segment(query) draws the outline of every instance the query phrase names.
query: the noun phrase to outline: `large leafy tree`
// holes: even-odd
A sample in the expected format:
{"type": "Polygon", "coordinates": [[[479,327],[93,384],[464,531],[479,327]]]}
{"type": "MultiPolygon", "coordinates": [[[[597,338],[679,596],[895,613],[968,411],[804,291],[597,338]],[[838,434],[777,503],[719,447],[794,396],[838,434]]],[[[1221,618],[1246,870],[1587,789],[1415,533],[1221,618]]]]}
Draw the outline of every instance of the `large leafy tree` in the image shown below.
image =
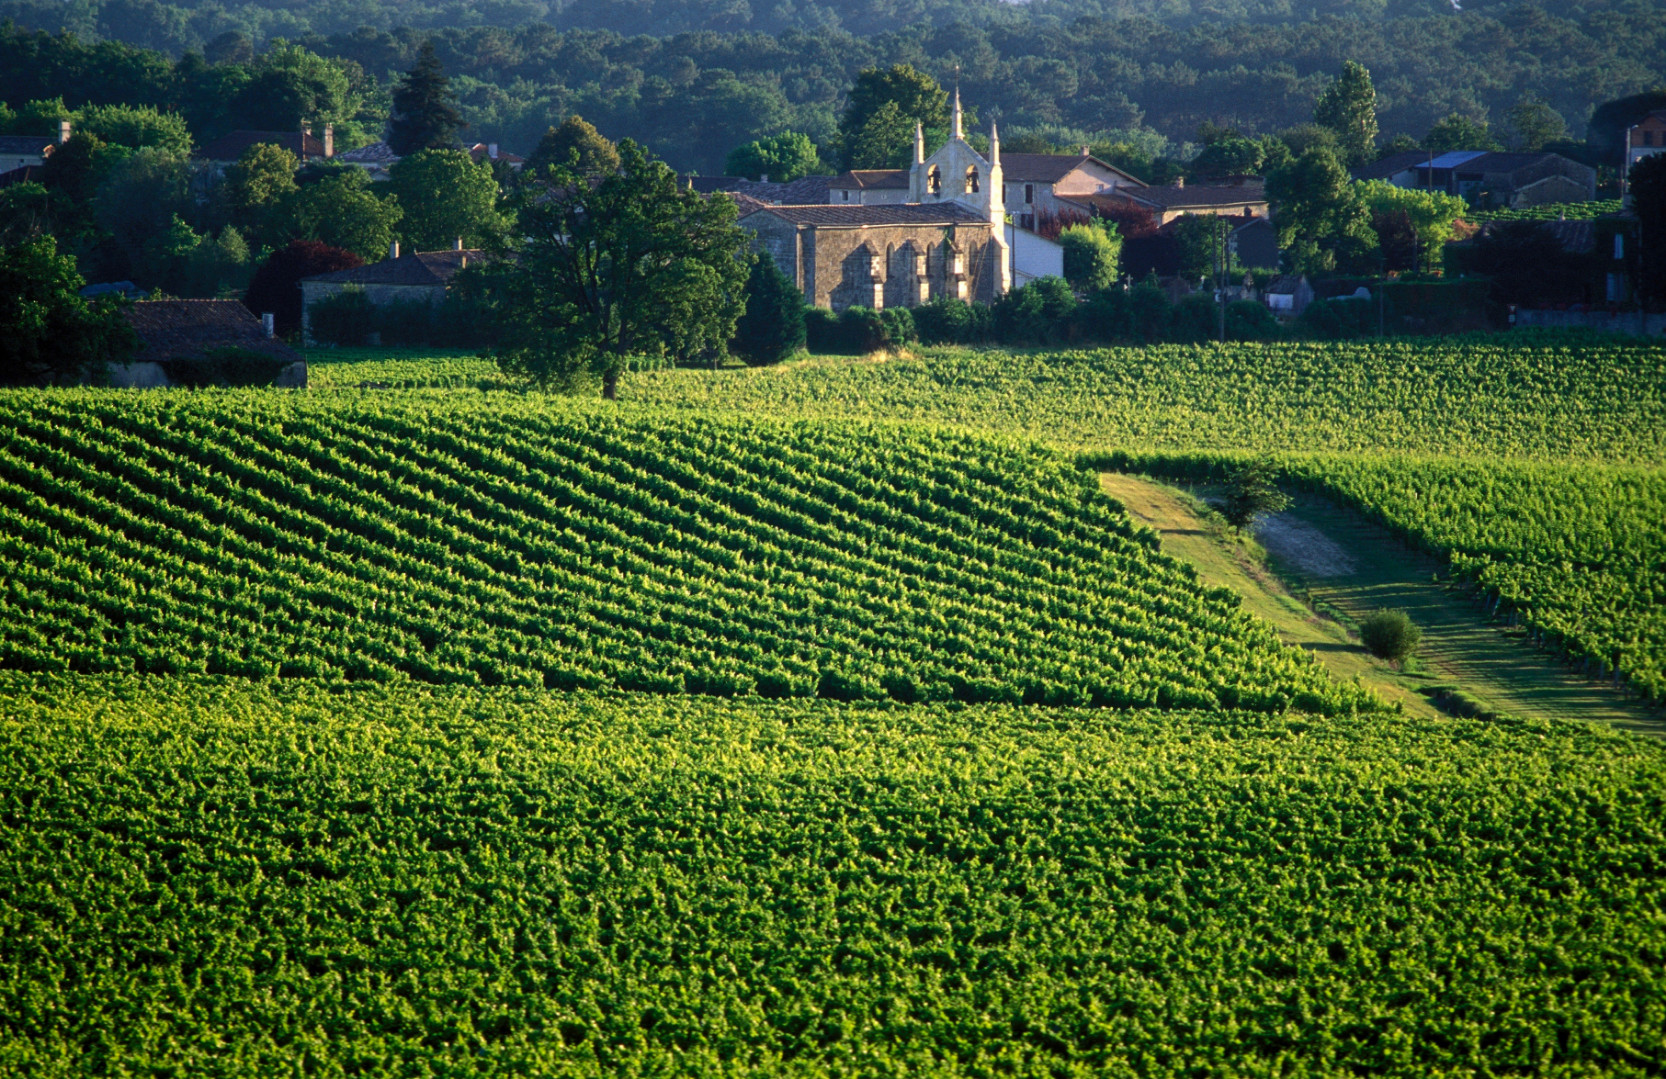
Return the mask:
{"type": "Polygon", "coordinates": [[[1442,247],[1455,236],[1455,223],[1468,208],[1463,198],[1440,191],[1398,187],[1382,181],[1355,184],[1355,190],[1367,207],[1387,260],[1386,269],[1430,271],[1440,266],[1442,247]],[[1390,243],[1388,235],[1395,236],[1399,243],[1390,243]],[[1409,238],[1411,251],[1403,250],[1409,238]]]}
{"type": "Polygon", "coordinates": [[[1073,288],[1082,293],[1092,293],[1110,286],[1116,278],[1122,240],[1114,225],[1104,222],[1066,226],[1059,234],[1064,275],[1073,288]]]}
{"type": "Polygon", "coordinates": [[[393,111],[390,117],[387,142],[394,153],[404,155],[427,149],[455,148],[458,143],[457,133],[465,125],[455,105],[443,67],[431,41],[422,44],[415,66],[404,75],[392,96],[393,111]]]}
{"type": "Polygon", "coordinates": [[[1525,151],[1539,151],[1549,143],[1563,139],[1567,133],[1566,123],[1562,115],[1546,102],[1530,93],[1517,102],[1507,113],[1508,126],[1513,134],[1513,142],[1516,148],[1525,151]]]}
{"type": "Polygon", "coordinates": [[[736,225],[736,205],[725,196],[706,197],[680,186],[673,171],[628,139],[619,145],[620,169],[609,175],[588,178],[565,166],[554,166],[523,193],[515,255],[497,272],[502,314],[496,356],[504,370],[546,388],[575,389],[595,377],[607,398],[616,397],[618,379],[632,357],[691,357],[723,349],[733,336],[747,274],[746,233],[736,225]]]}
{"type": "Polygon", "coordinates": [[[395,197],[379,197],[365,173],[360,169],[344,166],[302,186],[285,200],[281,213],[279,233],[294,239],[317,241],[330,246],[346,249],[365,259],[379,258],[398,236],[397,228],[403,215],[402,207],[395,197]]]}
{"type": "Polygon", "coordinates": [[[1452,113],[1436,123],[1422,141],[1422,148],[1432,152],[1465,151],[1496,151],[1502,148],[1492,135],[1486,123],[1458,113],[1452,113]]]}
{"type": "Polygon", "coordinates": [[[745,144],[731,151],[726,159],[725,170],[728,175],[756,179],[767,177],[774,182],[789,182],[820,171],[822,164],[815,145],[807,135],[789,131],[745,144]]]}
{"type": "Polygon", "coordinates": [[[553,166],[569,167],[582,176],[599,176],[616,172],[620,164],[618,149],[590,123],[575,115],[567,118],[561,125],[550,127],[543,136],[523,167],[528,175],[536,176],[553,166]]]}
{"type": "Polygon", "coordinates": [[[1278,234],[1279,245],[1293,270],[1304,273],[1365,269],[1377,244],[1368,210],[1333,153],[1315,146],[1287,164],[1270,171],[1265,188],[1278,234]]]}
{"type": "Polygon", "coordinates": [[[225,211],[232,223],[242,230],[259,246],[276,247],[279,242],[279,230],[286,227],[287,208],[298,190],[295,176],[300,164],[295,155],[285,148],[270,143],[258,143],[247,148],[236,162],[225,169],[223,186],[220,191],[225,211]]]}
{"type": "Polygon", "coordinates": [[[501,240],[508,227],[508,220],[498,209],[499,188],[488,164],[476,164],[465,151],[427,149],[405,157],[389,169],[388,189],[404,213],[398,231],[411,250],[431,250],[450,247],[459,237],[467,247],[492,246],[501,240]]]}
{"type": "Polygon", "coordinates": [[[131,331],[111,303],[89,303],[78,294],[85,284],[71,256],[59,253],[54,239],[48,235],[0,251],[0,381],[9,384],[75,381],[84,377],[99,363],[121,358],[135,344],[131,331]]]}
{"type": "Polygon", "coordinates": [[[949,96],[934,78],[904,63],[882,70],[873,67],[859,72],[839,124],[839,140],[844,153],[844,167],[857,169],[898,167],[906,161],[916,122],[936,131],[946,130],[949,124],[949,96]]]}
{"type": "Polygon", "coordinates": [[[134,149],[153,148],[181,157],[187,157],[192,149],[192,139],[184,119],[177,114],[162,112],[154,108],[122,105],[90,106],[82,110],[75,121],[75,128],[110,144],[134,149]]]}
{"type": "Polygon", "coordinates": [[[1357,62],[1350,60],[1344,62],[1341,74],[1322,94],[1315,107],[1313,121],[1336,132],[1345,163],[1352,166],[1368,161],[1378,132],[1376,113],[1376,94],[1368,70],[1357,62]]]}

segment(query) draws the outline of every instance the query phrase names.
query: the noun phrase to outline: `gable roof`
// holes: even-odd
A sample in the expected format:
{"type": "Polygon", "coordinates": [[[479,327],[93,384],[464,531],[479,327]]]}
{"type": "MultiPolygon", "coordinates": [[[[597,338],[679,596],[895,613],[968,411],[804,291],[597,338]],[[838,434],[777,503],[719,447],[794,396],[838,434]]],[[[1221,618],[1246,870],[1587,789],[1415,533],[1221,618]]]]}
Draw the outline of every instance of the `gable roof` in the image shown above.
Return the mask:
{"type": "Polygon", "coordinates": [[[910,184],[910,171],[905,169],[883,169],[881,170],[849,170],[833,179],[828,186],[833,189],[907,189],[910,184]]]}
{"type": "Polygon", "coordinates": [[[1391,176],[1418,165],[1426,165],[1430,157],[1430,152],[1419,150],[1397,152],[1384,157],[1375,162],[1361,166],[1351,171],[1353,179],[1362,181],[1371,180],[1386,180],[1391,176]]]}
{"type": "Polygon", "coordinates": [[[311,282],[368,285],[445,286],[469,261],[478,264],[484,261],[484,252],[479,249],[467,249],[409,253],[369,265],[304,278],[302,282],[311,282]]]}
{"type": "Polygon", "coordinates": [[[385,141],[377,141],[361,147],[336,154],[333,160],[357,165],[390,165],[401,160],[400,155],[395,154],[385,141]]]}
{"type": "Polygon", "coordinates": [[[1190,208],[1213,208],[1235,205],[1252,205],[1266,202],[1264,185],[1257,181],[1234,186],[1211,186],[1199,185],[1146,187],[1133,191],[1119,191],[1112,193],[1110,197],[1132,200],[1165,210],[1178,210],[1190,208]]]}
{"type": "Polygon", "coordinates": [[[262,144],[276,145],[291,152],[301,159],[324,157],[324,146],[321,140],[309,134],[303,138],[301,132],[287,132],[240,130],[231,133],[204,146],[196,152],[197,157],[212,161],[235,161],[252,146],[262,144]]]}
{"type": "Polygon", "coordinates": [[[1145,183],[1123,170],[1088,153],[1070,154],[1043,154],[1009,153],[1003,151],[1000,156],[1004,182],[1055,183],[1079,168],[1090,163],[1121,176],[1131,184],[1145,188],[1145,183]]]}
{"type": "Polygon", "coordinates": [[[808,176],[789,182],[757,181],[736,177],[716,177],[682,176],[678,181],[693,190],[704,194],[719,193],[739,194],[761,203],[781,205],[806,205],[827,202],[830,188],[834,181],[832,176],[808,176]]]}
{"type": "Polygon", "coordinates": [[[47,156],[58,143],[56,136],[34,136],[0,135],[0,154],[8,156],[47,156]]]}
{"type": "Polygon", "coordinates": [[[141,340],[141,346],[130,362],[160,362],[176,358],[200,357],[215,349],[235,347],[294,362],[303,357],[278,340],[266,338],[262,323],[238,300],[142,300],[122,309],[122,315],[141,340]]]}
{"type": "Polygon", "coordinates": [[[925,204],[833,205],[828,204],[769,206],[747,215],[743,220],[763,214],[770,214],[796,225],[827,227],[857,227],[882,225],[917,226],[976,224],[991,225],[989,219],[953,202],[925,204]]]}
{"type": "Polygon", "coordinates": [[[513,165],[521,165],[525,164],[525,159],[519,156],[503,150],[499,146],[496,158],[492,156],[492,144],[484,143],[477,143],[467,148],[467,152],[477,163],[484,160],[491,161],[500,161],[513,165]]]}

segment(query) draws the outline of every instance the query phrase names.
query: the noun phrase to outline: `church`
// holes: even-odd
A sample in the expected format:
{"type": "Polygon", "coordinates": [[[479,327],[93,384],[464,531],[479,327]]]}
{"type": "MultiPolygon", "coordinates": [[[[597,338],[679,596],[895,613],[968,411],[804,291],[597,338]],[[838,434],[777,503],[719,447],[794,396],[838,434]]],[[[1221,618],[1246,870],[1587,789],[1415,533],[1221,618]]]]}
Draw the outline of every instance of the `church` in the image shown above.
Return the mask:
{"type": "MultiPolygon", "coordinates": [[[[959,90],[953,98],[950,139],[935,154],[926,157],[923,128],[917,124],[906,202],[786,205],[743,204],[740,224],[755,234],[755,242],[803,292],[807,303],[839,311],[851,306],[913,307],[943,296],[987,304],[1012,288],[1021,269],[1012,256],[1016,227],[1007,221],[998,131],[992,124],[987,158],[965,141],[959,90]]],[[[1032,234],[1030,240],[1058,247],[1032,234]]]]}

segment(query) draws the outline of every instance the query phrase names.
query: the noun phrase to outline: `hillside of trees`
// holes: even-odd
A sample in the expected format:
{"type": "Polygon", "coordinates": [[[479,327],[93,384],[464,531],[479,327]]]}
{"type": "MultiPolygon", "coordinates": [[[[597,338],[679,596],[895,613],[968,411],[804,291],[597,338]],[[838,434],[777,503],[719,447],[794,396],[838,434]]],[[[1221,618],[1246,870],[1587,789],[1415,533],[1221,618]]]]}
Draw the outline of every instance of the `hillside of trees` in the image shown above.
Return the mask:
{"type": "Polygon", "coordinates": [[[1224,125],[1254,136],[1304,122],[1345,59],[1358,60],[1373,72],[1381,134],[1420,137],[1451,113],[1490,124],[1505,144],[1512,142],[1505,115],[1524,101],[1543,101],[1578,138],[1595,104],[1658,86],[1666,47],[1666,2],[1651,0],[1558,4],[1343,0],[1297,5],[1275,0],[1045,0],[1022,6],[987,0],[754,5],[738,0],[579,0],[566,4],[502,0],[397,4],[375,0],[279,6],[205,2],[0,0],[0,17],[16,24],[0,37],[0,98],[13,105],[63,95],[67,104],[150,104],[183,109],[200,139],[228,125],[275,123],[297,107],[346,125],[349,140],[375,137],[388,86],[432,37],[469,123],[468,137],[527,153],[550,123],[577,112],[614,138],[636,138],[678,168],[716,174],[730,148],[790,129],[825,145],[834,132],[845,92],[860,69],[908,62],[950,83],[958,66],[965,99],[1012,137],[1056,144],[1121,142],[1150,155],[1179,155],[1205,125],[1224,125]],[[331,85],[300,104],[250,89],[276,62],[295,67],[295,47],[330,62],[331,85]],[[30,36],[30,29],[74,38],[30,36]]]}

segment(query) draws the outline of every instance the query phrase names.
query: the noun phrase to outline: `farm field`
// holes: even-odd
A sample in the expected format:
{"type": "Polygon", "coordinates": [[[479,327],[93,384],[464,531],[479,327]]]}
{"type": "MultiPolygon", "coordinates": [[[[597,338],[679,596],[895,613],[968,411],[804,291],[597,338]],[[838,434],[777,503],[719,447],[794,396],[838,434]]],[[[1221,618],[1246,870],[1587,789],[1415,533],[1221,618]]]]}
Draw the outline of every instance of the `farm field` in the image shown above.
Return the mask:
{"type": "Polygon", "coordinates": [[[1662,848],[1666,745],[1575,723],[759,701],[203,679],[9,676],[0,679],[0,1072],[13,1075],[134,1074],[1088,1076],[1446,1074],[1653,1075],[1666,1049],[1662,848]]]}
{"type": "Polygon", "coordinates": [[[507,391],[483,359],[360,350],[314,360],[310,392],[8,392],[0,402],[0,1077],[162,1074],[896,1076],[1654,1075],[1666,1053],[1666,742],[1552,714],[1462,720],[1327,671],[1245,603],[1165,552],[1100,486],[1107,467],[1209,483],[1231,462],[1268,455],[1304,501],[1331,499],[1445,564],[1554,648],[1647,694],[1660,672],[1665,349],[1550,337],[1021,354],[939,349],[887,362],[822,358],[767,370],[632,372],[616,405],[507,391]]]}
{"type": "Polygon", "coordinates": [[[307,402],[266,395],[158,395],[137,401],[105,393],[0,397],[0,573],[0,668],[389,680],[707,694],[1282,710],[1329,712],[1378,707],[1239,611],[1236,596],[1199,585],[1192,570],[1168,558],[1061,455],[961,436],[821,424],[792,426],[511,400],[456,409],[437,399],[307,402]]]}

